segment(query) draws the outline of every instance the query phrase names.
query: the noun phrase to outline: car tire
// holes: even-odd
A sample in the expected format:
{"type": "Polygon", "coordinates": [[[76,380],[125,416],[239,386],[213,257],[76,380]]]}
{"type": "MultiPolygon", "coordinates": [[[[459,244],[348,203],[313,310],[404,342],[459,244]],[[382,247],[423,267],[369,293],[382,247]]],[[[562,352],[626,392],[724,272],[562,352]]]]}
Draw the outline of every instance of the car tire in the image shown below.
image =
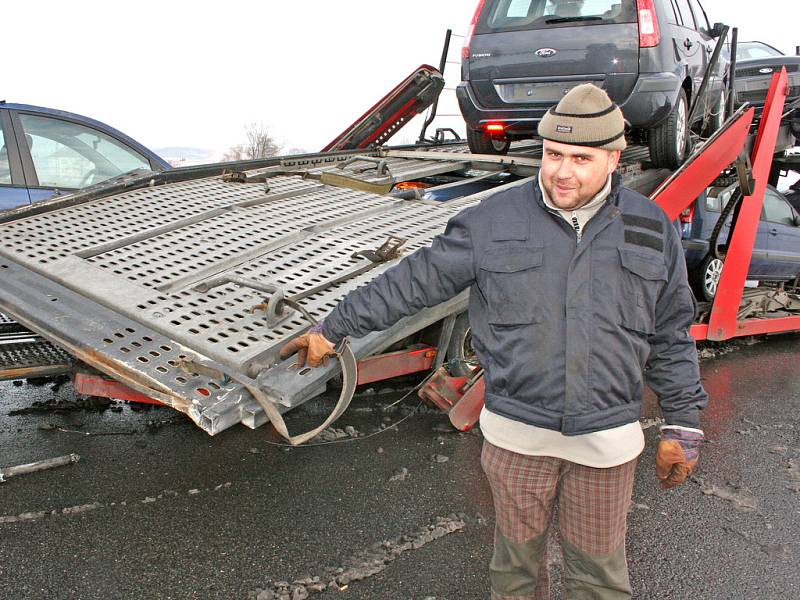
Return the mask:
{"type": "Polygon", "coordinates": [[[719,93],[716,101],[714,105],[709,119],[703,131],[703,134],[706,138],[711,136],[723,126],[727,117],[726,112],[725,90],[723,88],[719,93]]]}
{"type": "Polygon", "coordinates": [[[724,261],[710,254],[703,261],[700,266],[695,272],[693,278],[693,285],[696,294],[699,299],[710,302],[713,301],[718,289],[722,271],[724,265],[724,261]]]}
{"type": "Polygon", "coordinates": [[[649,130],[649,145],[651,161],[655,167],[673,169],[680,167],[687,155],[688,141],[690,135],[688,123],[688,105],[685,92],[681,89],[678,94],[676,102],[671,113],[662,124],[649,130]]]}
{"type": "Polygon", "coordinates": [[[471,342],[471,329],[467,312],[463,312],[457,316],[454,325],[447,351],[448,370],[452,376],[459,377],[470,377],[478,367],[473,366],[467,361],[475,361],[475,354],[471,342]]]}
{"type": "Polygon", "coordinates": [[[475,130],[467,128],[467,140],[470,151],[477,154],[488,154],[503,155],[508,152],[510,145],[510,141],[494,139],[488,136],[483,132],[479,130],[475,130]]]}

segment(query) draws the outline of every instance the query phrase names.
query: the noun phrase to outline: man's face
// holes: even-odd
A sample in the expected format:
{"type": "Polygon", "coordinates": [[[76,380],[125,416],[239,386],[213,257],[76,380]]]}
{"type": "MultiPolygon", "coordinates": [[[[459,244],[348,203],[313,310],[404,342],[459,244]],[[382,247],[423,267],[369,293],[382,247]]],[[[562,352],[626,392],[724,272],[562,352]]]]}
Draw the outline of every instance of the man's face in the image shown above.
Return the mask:
{"type": "Polygon", "coordinates": [[[611,151],[544,140],[541,174],[542,183],[553,205],[562,210],[574,210],[585,205],[604,187],[608,177],[616,168],[620,157],[620,151],[611,151]]]}

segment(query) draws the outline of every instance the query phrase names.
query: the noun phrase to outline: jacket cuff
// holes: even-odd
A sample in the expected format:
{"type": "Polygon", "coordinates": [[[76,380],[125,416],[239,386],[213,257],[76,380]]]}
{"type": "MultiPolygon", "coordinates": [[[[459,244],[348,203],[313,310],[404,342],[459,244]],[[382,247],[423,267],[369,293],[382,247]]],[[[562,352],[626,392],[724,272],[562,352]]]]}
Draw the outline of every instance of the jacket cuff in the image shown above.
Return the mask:
{"type": "Polygon", "coordinates": [[[704,435],[703,429],[686,427],[678,425],[663,425],[660,427],[660,431],[669,430],[680,432],[686,432],[704,435]]]}
{"type": "Polygon", "coordinates": [[[338,346],[341,341],[345,336],[336,334],[336,333],[330,330],[323,318],[313,329],[317,330],[314,332],[320,333],[330,342],[335,346],[338,346]]]}
{"type": "Polygon", "coordinates": [[[699,410],[695,409],[686,410],[674,413],[665,411],[662,410],[666,424],[666,425],[677,426],[695,429],[700,429],[699,410]]]}

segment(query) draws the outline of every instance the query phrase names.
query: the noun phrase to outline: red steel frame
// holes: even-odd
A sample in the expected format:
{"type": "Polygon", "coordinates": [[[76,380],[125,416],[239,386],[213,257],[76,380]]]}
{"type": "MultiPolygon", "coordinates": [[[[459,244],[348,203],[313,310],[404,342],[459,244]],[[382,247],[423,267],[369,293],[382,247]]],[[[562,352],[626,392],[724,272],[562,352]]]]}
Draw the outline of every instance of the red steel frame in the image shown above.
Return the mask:
{"type": "MultiPolygon", "coordinates": [[[[739,336],[790,331],[800,329],[800,317],[765,319],[750,318],[743,320],[737,319],[756,236],[787,91],[788,79],[785,67],[778,74],[774,72],[751,158],[752,172],[755,182],[752,195],[743,198],[738,220],[730,238],[724,266],[708,324],[692,325],[691,334],[698,340],[720,341],[739,336]]],[[[654,198],[671,219],[675,219],[681,211],[690,205],[701,191],[710,184],[719,172],[730,164],[742,150],[753,115],[752,107],[700,154],[687,169],[654,198]]]]}
{"type": "MultiPolygon", "coordinates": [[[[435,347],[419,344],[400,351],[371,356],[358,362],[358,385],[365,384],[414,373],[430,370],[433,366],[438,353],[435,347]]],[[[124,384],[100,374],[77,371],[73,378],[73,385],[78,394],[111,398],[158,405],[162,403],[130,388],[124,384]]]]}
{"type": "Polygon", "coordinates": [[[359,385],[392,378],[403,375],[431,370],[437,355],[437,351],[434,347],[425,345],[406,349],[400,351],[372,356],[358,361],[358,380],[359,385]]]}
{"type": "Polygon", "coordinates": [[[141,403],[150,404],[163,405],[160,401],[151,398],[133,389],[118,381],[109,378],[104,375],[97,373],[89,373],[78,371],[73,375],[73,386],[78,393],[84,395],[118,399],[141,403]]]}
{"type": "MultiPolygon", "coordinates": [[[[322,152],[338,149],[337,145],[348,137],[368,117],[380,108],[386,109],[392,100],[404,90],[415,84],[415,75],[421,70],[429,70],[435,73],[439,73],[438,69],[430,65],[423,64],[355,121],[332,141],[323,148],[322,152]]],[[[383,118],[380,126],[371,136],[360,143],[357,148],[366,148],[384,133],[402,117],[408,114],[413,108],[419,104],[419,98],[415,96],[409,100],[393,114],[387,118],[383,118]]]]}

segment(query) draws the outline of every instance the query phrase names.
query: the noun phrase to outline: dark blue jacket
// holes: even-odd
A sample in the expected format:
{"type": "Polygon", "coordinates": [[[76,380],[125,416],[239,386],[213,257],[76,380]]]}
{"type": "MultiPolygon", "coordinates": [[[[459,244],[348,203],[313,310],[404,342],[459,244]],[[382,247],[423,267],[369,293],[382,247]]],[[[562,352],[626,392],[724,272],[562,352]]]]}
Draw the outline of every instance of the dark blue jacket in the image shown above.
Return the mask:
{"type": "Polygon", "coordinates": [[[574,435],[612,428],[639,419],[644,381],[657,393],[666,423],[699,428],[699,412],[708,401],[700,382],[695,340],[688,334],[695,308],[687,280],[685,261],[678,234],[662,210],[649,199],[623,187],[615,173],[609,199],[586,225],[579,245],[571,225],[545,207],[536,180],[502,190],[456,215],[429,247],[418,250],[362,288],[351,293],[324,319],[323,332],[330,341],[384,329],[403,317],[441,302],[470,287],[469,319],[472,329],[472,342],[486,376],[486,405],[491,411],[509,418],[574,435]]]}

